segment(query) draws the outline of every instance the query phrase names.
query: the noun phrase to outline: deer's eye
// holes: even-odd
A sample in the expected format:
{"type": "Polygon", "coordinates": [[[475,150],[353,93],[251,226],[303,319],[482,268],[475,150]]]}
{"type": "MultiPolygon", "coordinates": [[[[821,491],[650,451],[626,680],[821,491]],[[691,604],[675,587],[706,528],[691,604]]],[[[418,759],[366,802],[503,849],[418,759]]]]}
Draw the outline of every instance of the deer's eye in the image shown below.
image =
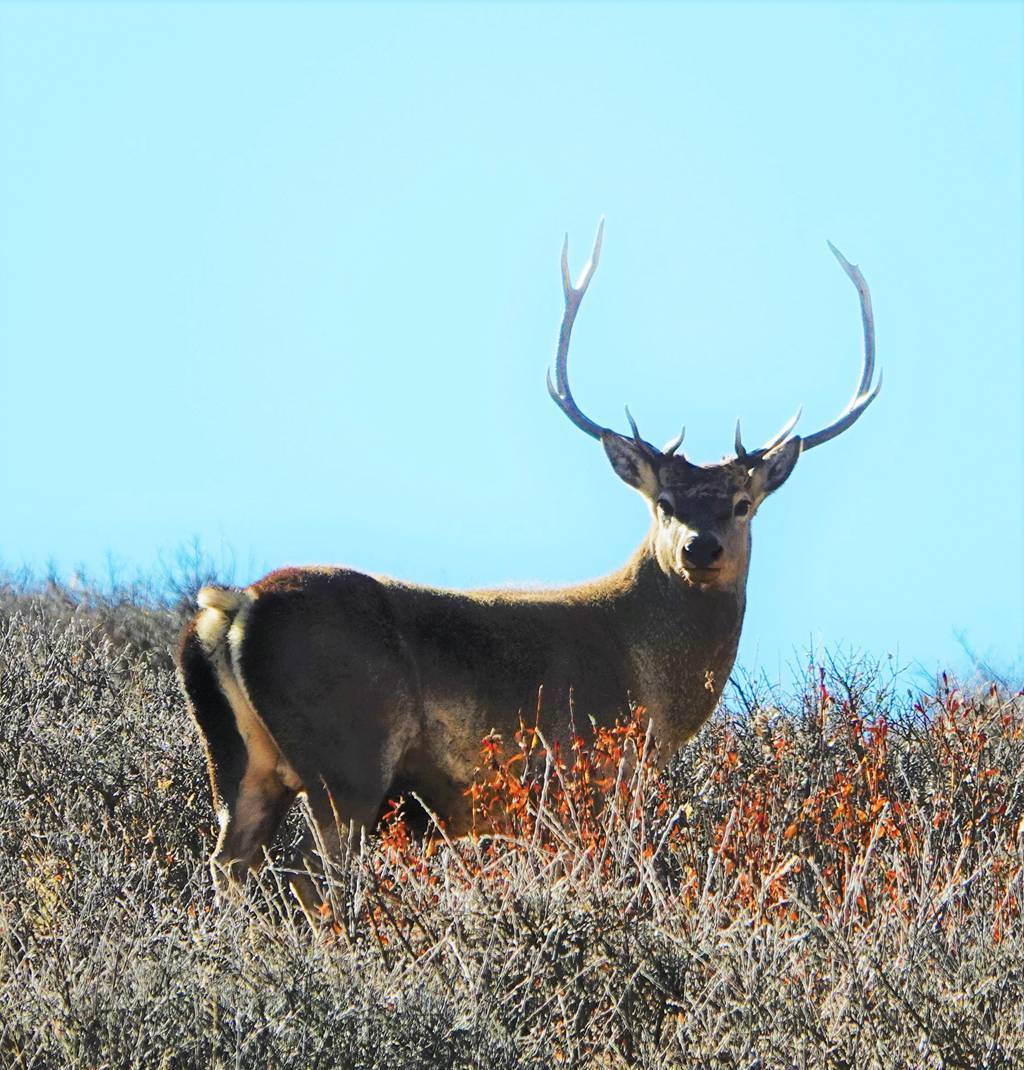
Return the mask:
{"type": "Polygon", "coordinates": [[[666,518],[670,518],[674,516],[674,511],[671,501],[663,497],[657,500],[657,507],[661,515],[666,518]]]}
{"type": "Polygon", "coordinates": [[[749,512],[751,507],[751,501],[743,499],[736,503],[734,507],[734,515],[738,517],[746,516],[749,512]]]}

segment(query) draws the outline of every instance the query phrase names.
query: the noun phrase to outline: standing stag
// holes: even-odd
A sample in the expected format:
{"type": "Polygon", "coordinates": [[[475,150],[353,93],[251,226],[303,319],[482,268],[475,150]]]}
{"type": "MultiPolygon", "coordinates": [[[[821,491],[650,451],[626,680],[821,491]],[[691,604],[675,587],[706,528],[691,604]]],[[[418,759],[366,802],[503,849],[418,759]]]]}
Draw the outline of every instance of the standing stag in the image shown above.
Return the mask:
{"type": "Polygon", "coordinates": [[[617,475],[645,498],[652,516],[648,533],[627,563],[609,576],[563,589],[455,591],[418,586],[338,567],[280,568],[244,590],[206,586],[198,594],[199,612],[183,631],[179,655],[181,676],[205,749],[221,833],[210,863],[219,888],[260,864],[284,814],[298,793],[306,793],[323,846],[339,851],[338,818],[352,830],[373,828],[389,795],[415,791],[456,835],[466,832],[470,808],[464,793],[478,762],[480,741],[492,730],[510,737],[543,688],[542,720],[550,738],[566,737],[571,701],[585,722],[609,725],[634,702],[647,707],[660,759],[666,760],[697,731],[714,709],[735,659],[743,616],[751,546],[750,523],[761,503],[789,477],[800,455],[849,429],[879,392],[874,374],[874,334],[869,289],[859,270],[831,248],[860,295],[864,335],[863,367],[854,397],[837,421],[805,438],[792,434],[796,416],[762,448],[746,450],[736,429],[735,457],[716,464],[696,465],[679,453],[682,435],[661,451],[641,437],[627,408],[631,436],[597,425],[578,408],[568,384],[567,359],[573,320],[599,261],[603,224],[575,288],[570,282],[566,245],[561,256],[565,306],[549,393],[572,424],[601,443],[617,475]]]}

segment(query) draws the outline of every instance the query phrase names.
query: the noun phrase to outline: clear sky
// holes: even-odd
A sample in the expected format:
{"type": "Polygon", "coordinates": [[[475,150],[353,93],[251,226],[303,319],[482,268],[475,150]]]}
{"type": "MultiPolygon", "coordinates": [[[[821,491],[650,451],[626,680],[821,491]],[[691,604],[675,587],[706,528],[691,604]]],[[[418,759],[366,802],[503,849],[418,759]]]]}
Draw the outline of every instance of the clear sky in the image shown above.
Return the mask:
{"type": "Polygon", "coordinates": [[[151,570],[195,536],[246,581],[281,563],[336,562],[426,583],[460,586],[575,581],[618,567],[647,530],[644,504],[612,474],[599,445],[570,426],[543,387],[562,309],[557,257],[566,230],[577,270],[603,213],[608,218],[603,261],[576,323],[571,371],[578,402],[597,421],[624,429],[623,403],[658,444],[686,425],[688,456],[709,462],[729,453],[737,415],[749,441],[763,441],[802,403],[805,432],[829,422],[847,402],[859,371],[860,323],[855,292],[825,246],[829,238],[863,269],[874,294],[883,394],[851,432],[803,457],[791,479],[757,516],[741,664],[778,676],[813,643],[894,656],[924,670],[966,664],[962,642],[1004,667],[1024,664],[1024,437],[1022,433],[1022,7],[1016,4],[180,4],[0,3],[0,562],[104,571],[108,554],[127,572],[151,570]]]}

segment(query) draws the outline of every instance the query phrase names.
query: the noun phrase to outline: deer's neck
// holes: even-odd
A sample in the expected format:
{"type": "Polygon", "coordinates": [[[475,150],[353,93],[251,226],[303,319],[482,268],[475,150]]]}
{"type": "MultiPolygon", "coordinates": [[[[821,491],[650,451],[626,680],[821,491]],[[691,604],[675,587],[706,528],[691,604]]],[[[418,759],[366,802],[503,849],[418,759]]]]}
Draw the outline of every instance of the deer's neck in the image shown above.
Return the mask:
{"type": "Polygon", "coordinates": [[[735,586],[722,589],[695,588],[661,568],[646,540],[609,584],[615,624],[632,663],[634,701],[648,708],[662,752],[669,754],[693,735],[715,708],[735,660],[745,607],[746,574],[742,575],[735,586]]]}

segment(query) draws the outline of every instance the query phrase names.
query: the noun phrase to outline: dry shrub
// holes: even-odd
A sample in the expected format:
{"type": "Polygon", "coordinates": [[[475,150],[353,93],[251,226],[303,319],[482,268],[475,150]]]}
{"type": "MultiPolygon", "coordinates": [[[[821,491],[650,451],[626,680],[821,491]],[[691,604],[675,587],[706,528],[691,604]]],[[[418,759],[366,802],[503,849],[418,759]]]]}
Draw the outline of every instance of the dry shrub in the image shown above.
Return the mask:
{"type": "Polygon", "coordinates": [[[794,698],[738,684],[723,708],[663,773],[656,768],[642,711],[612,730],[582,730],[560,750],[527,722],[514,739],[486,739],[473,792],[477,835],[451,843],[440,826],[413,836],[396,806],[379,832],[327,873],[325,921],[314,934],[288,896],[286,871],[271,863],[234,902],[215,907],[205,865],[214,831],[199,750],[159,636],[171,634],[165,609],[0,585],[0,1065],[15,1067],[604,1067],[871,1068],[1010,1067],[1024,1065],[1024,942],[1021,919],[1024,800],[1024,699],[1009,687],[964,687],[944,678],[926,694],[904,695],[893,680],[863,662],[827,666],[794,698]]]}
{"type": "Polygon", "coordinates": [[[609,1059],[618,1065],[727,1056],[725,1065],[1008,1066],[1024,1056],[1020,915],[1024,837],[1024,705],[994,686],[964,692],[944,676],[935,692],[888,711],[865,705],[868,680],[862,665],[834,682],[845,694],[833,695],[823,669],[796,716],[764,707],[715,721],[665,776],[658,771],[643,709],[617,727],[574,736],[565,751],[525,723],[510,741],[485,738],[472,795],[477,832],[469,840],[451,843],[439,822],[424,840],[412,836],[396,800],[376,842],[348,864],[343,882],[327,886],[332,932],[349,947],[364,937],[387,962],[429,969],[455,989],[470,976],[508,989],[505,1011],[526,1044],[543,1035],[559,1058],[582,1065],[609,1059]],[[982,981],[966,963],[1002,964],[982,981]]]}

